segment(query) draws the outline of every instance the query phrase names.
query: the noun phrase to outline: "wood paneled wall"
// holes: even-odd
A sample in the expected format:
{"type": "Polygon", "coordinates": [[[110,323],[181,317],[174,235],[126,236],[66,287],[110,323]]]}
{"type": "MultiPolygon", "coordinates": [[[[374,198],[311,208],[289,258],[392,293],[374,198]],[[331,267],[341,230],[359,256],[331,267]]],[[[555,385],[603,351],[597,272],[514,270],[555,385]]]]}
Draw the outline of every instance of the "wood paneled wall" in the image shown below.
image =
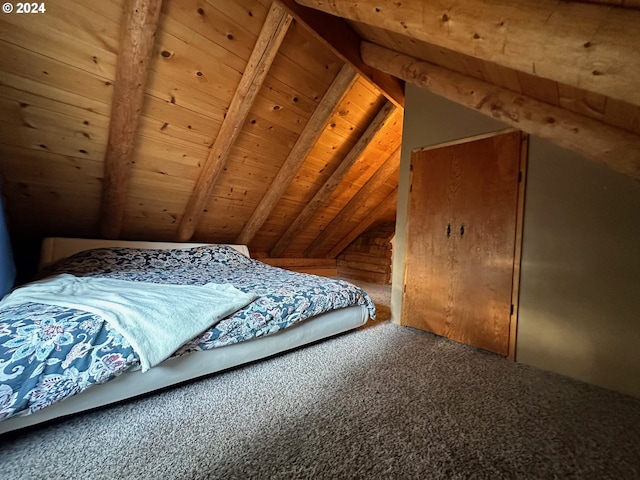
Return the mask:
{"type": "Polygon", "coordinates": [[[252,253],[253,257],[269,265],[300,273],[305,273],[328,277],[334,277],[338,275],[337,262],[335,259],[310,258],[278,258],[268,257],[266,253],[259,253],[252,253]]]}
{"type": "Polygon", "coordinates": [[[379,225],[365,232],[349,245],[337,259],[338,274],[345,277],[379,284],[391,284],[392,264],[392,240],[395,234],[395,223],[388,222],[379,225]]]}

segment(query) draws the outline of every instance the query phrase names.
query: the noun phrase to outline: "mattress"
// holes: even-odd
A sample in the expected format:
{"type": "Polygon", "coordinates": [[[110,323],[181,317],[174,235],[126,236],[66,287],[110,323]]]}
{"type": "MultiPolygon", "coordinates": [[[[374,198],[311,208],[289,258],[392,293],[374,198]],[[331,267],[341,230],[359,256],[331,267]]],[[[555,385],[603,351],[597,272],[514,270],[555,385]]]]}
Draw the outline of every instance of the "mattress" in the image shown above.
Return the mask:
{"type": "MultiPolygon", "coordinates": [[[[0,422],[0,433],[101,406],[262,358],[357,327],[374,315],[373,305],[365,292],[340,288],[335,292],[327,289],[332,280],[277,269],[248,258],[246,248],[186,244],[164,244],[165,251],[160,254],[156,244],[146,244],[143,249],[120,243],[116,249],[100,249],[89,252],[82,251],[83,243],[75,239],[66,242],[62,238],[43,243],[43,264],[51,274],[62,272],[78,275],[97,275],[167,282],[201,282],[200,273],[234,284],[240,288],[254,290],[261,296],[260,301],[222,321],[204,335],[183,346],[171,359],[145,373],[136,372],[135,358],[123,369],[128,373],[115,375],[108,383],[93,386],[73,395],[69,398],[41,408],[37,405],[29,407],[34,411],[29,415],[12,417],[0,422]],[[258,269],[257,276],[268,280],[269,286],[258,285],[257,280],[239,271],[244,264],[258,269]],[[176,261],[187,258],[199,273],[198,278],[194,278],[193,271],[176,267],[176,261]],[[300,279],[300,291],[306,288],[311,292],[309,299],[304,299],[289,286],[300,279]],[[214,269],[212,257],[223,258],[224,268],[214,269]],[[275,287],[278,296],[271,298],[266,294],[275,287]],[[277,318],[271,313],[284,311],[285,315],[277,318]],[[173,266],[168,274],[163,262],[173,266]],[[340,300],[355,295],[345,304],[340,300]],[[318,294],[323,290],[327,290],[325,298],[318,294]],[[275,300],[283,300],[283,305],[276,305],[275,300]],[[70,259],[60,258],[75,253],[70,259]],[[294,296],[299,305],[292,302],[294,296]]],[[[90,248],[104,245],[89,241],[90,248]]],[[[132,357],[129,351],[119,358],[132,357]]]]}

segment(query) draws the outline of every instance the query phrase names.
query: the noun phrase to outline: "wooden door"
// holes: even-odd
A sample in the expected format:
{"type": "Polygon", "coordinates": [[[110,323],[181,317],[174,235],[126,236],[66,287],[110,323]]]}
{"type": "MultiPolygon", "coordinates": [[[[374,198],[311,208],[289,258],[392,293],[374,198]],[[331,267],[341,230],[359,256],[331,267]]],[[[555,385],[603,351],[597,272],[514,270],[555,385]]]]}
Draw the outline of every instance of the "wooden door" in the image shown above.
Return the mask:
{"type": "Polygon", "coordinates": [[[509,353],[509,333],[512,310],[512,297],[521,157],[521,132],[511,132],[478,137],[472,141],[414,151],[412,155],[402,312],[401,324],[422,329],[504,355],[509,353]]]}

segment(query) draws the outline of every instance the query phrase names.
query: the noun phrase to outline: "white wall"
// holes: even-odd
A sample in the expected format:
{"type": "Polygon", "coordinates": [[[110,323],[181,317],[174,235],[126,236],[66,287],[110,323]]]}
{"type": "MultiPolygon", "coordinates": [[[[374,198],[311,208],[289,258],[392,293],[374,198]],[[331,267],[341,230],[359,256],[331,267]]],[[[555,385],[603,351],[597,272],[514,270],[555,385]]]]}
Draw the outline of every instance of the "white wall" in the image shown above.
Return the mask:
{"type": "Polygon", "coordinates": [[[525,209],[520,305],[517,341],[516,360],[625,393],[640,397],[640,182],[615,172],[600,164],[536,138],[531,138],[525,209]]]}
{"type": "MultiPolygon", "coordinates": [[[[516,357],[518,361],[640,397],[640,182],[614,172],[599,163],[586,159],[537,138],[531,137],[526,191],[519,320],[516,357]]],[[[416,148],[503,129],[505,125],[469,109],[436,96],[420,88],[407,85],[394,260],[392,296],[392,321],[400,323],[410,151],[416,148]]]]}

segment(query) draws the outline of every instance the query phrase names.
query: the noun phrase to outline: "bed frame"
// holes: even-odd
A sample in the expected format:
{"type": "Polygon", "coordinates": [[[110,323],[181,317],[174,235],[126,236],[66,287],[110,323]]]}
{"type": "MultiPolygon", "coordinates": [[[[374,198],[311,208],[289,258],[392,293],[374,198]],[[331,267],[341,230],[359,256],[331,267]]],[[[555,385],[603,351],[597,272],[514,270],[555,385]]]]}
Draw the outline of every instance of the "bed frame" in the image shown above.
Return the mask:
{"type": "MultiPolygon", "coordinates": [[[[138,370],[126,373],[105,384],[92,387],[78,394],[30,415],[13,417],[0,423],[0,434],[107,405],[247,363],[261,359],[356,328],[366,323],[369,317],[366,307],[354,306],[330,312],[308,319],[275,334],[211,350],[194,352],[183,356],[171,358],[144,373],[138,370]]],[[[164,249],[189,248],[206,244],[142,242],[56,238],[46,238],[42,245],[40,266],[45,266],[57,260],[86,249],[106,247],[159,248],[164,249]]],[[[246,245],[229,245],[245,255],[250,256],[246,245]]]]}

